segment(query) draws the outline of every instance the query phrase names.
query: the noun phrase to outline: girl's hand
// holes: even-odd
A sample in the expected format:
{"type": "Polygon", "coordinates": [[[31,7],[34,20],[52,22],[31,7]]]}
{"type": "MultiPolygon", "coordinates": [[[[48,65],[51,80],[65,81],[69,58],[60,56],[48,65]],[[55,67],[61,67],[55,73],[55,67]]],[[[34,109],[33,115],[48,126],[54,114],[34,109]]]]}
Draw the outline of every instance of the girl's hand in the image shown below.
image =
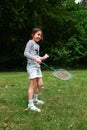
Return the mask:
{"type": "Polygon", "coordinates": [[[42,57],[43,59],[44,60],[45,60],[50,56],[46,54],[42,57]]]}
{"type": "Polygon", "coordinates": [[[36,56],[35,55],[34,60],[40,64],[41,64],[42,61],[36,56]]]}

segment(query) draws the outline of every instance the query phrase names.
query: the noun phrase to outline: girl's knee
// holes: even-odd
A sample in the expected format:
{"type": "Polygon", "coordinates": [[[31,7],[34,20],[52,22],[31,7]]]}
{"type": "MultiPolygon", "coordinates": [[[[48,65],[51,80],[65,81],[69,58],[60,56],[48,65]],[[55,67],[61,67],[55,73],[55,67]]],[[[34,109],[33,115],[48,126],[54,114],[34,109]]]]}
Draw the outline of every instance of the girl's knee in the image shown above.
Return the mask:
{"type": "Polygon", "coordinates": [[[41,88],[43,85],[43,83],[41,83],[37,85],[39,86],[37,87],[41,88]]]}
{"type": "Polygon", "coordinates": [[[43,84],[42,82],[40,86],[41,86],[42,88],[43,84]]]}

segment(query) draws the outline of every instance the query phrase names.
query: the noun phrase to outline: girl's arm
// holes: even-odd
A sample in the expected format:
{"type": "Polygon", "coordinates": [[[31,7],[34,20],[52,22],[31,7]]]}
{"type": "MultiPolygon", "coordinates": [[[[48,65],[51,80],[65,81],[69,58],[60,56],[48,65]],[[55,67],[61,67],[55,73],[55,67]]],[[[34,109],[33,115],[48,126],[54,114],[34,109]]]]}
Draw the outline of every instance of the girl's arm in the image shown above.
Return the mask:
{"type": "Polygon", "coordinates": [[[42,57],[39,56],[39,57],[42,61],[47,59],[49,56],[50,55],[46,54],[42,57]]]}
{"type": "Polygon", "coordinates": [[[31,59],[39,63],[41,63],[41,59],[37,56],[33,55],[30,53],[33,49],[33,44],[28,42],[26,45],[24,52],[24,56],[27,58],[31,59]]]}
{"type": "Polygon", "coordinates": [[[34,59],[34,56],[29,52],[32,51],[32,46],[34,45],[28,42],[26,45],[24,52],[24,56],[27,58],[32,59],[34,59]]]}

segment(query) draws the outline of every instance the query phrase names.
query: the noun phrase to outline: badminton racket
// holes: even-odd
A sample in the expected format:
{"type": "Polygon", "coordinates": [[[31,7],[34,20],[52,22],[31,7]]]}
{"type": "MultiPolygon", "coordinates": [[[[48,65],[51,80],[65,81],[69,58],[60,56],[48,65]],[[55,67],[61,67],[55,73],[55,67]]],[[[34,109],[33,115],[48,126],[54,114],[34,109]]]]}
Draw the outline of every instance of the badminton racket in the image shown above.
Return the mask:
{"type": "Polygon", "coordinates": [[[53,75],[57,78],[61,80],[70,80],[72,78],[72,74],[66,70],[64,69],[56,69],[52,67],[51,67],[45,63],[43,62],[41,63],[44,65],[52,71],[53,71],[53,75]]]}

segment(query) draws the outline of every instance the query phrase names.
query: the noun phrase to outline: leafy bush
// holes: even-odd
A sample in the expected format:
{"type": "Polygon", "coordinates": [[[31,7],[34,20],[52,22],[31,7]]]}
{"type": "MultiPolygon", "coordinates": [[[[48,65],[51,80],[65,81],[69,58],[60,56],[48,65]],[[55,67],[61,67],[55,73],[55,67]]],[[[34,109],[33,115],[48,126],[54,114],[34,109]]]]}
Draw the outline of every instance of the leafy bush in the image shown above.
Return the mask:
{"type": "Polygon", "coordinates": [[[79,67],[81,65],[86,66],[87,62],[87,15],[87,11],[83,6],[79,4],[75,4],[74,0],[60,0],[58,3],[58,0],[51,0],[53,1],[45,0],[40,1],[34,0],[36,1],[32,0],[27,1],[27,0],[20,2],[22,1],[10,1],[12,0],[6,1],[6,0],[1,2],[0,7],[0,32],[1,36],[0,47],[0,55],[1,53],[0,62],[0,66],[2,63],[2,67],[5,64],[10,63],[8,64],[14,67],[14,62],[16,63],[17,61],[17,64],[15,64],[15,67],[21,63],[21,65],[25,65],[24,63],[25,61],[23,57],[23,53],[25,46],[26,43],[29,39],[30,33],[33,27],[38,27],[42,28],[44,35],[44,40],[41,45],[41,54],[47,53],[51,56],[50,57],[48,61],[55,65],[69,66],[73,66],[77,64],[78,64],[79,67]],[[12,59],[15,59],[13,63],[12,65],[12,59]]]}

